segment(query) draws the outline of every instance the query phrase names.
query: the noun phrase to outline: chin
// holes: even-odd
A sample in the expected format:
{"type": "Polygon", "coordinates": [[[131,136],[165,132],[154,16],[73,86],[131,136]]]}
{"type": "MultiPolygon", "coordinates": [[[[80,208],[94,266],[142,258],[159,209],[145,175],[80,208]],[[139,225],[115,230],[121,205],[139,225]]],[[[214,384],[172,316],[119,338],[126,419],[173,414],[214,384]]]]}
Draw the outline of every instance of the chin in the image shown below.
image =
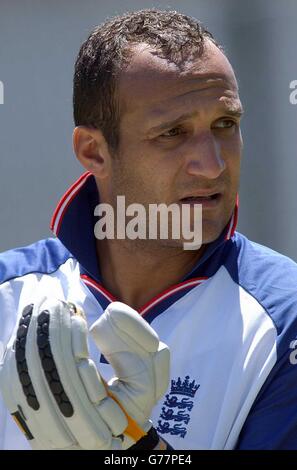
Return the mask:
{"type": "Polygon", "coordinates": [[[213,242],[214,241],[220,236],[226,225],[227,224],[209,223],[203,223],[202,243],[204,244],[208,244],[213,242]]]}

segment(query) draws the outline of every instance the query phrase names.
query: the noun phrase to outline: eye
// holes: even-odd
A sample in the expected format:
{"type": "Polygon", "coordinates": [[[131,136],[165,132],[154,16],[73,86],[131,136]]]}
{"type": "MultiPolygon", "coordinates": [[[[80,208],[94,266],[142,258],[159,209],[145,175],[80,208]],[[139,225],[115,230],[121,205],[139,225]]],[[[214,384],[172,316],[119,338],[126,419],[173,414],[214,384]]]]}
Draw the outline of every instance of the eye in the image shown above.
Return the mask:
{"type": "Polygon", "coordinates": [[[170,129],[169,130],[161,134],[160,137],[174,137],[178,136],[182,133],[182,129],[178,127],[170,129]]]}
{"type": "Polygon", "coordinates": [[[218,120],[212,127],[214,128],[223,129],[228,129],[232,128],[238,124],[234,121],[234,120],[226,118],[218,120]]]}

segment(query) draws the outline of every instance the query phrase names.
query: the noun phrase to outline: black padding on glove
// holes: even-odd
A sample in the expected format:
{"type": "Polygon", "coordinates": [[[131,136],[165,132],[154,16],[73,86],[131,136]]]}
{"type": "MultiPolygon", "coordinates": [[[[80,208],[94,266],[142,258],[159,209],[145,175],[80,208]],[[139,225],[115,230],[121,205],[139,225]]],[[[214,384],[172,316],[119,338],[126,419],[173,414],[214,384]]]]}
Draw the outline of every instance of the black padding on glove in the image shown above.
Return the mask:
{"type": "Polygon", "coordinates": [[[19,378],[24,394],[25,394],[28,405],[35,410],[38,410],[40,407],[28,370],[26,359],[26,343],[29,325],[33,311],[33,304],[32,304],[25,307],[23,311],[22,316],[20,320],[17,332],[17,337],[15,343],[15,350],[16,364],[19,378]]]}
{"type": "Polygon", "coordinates": [[[42,365],[48,384],[59,408],[64,417],[71,417],[74,412],[73,407],[65,391],[60,379],[50,346],[49,333],[50,313],[46,310],[42,311],[38,317],[37,338],[37,344],[42,365]]]}

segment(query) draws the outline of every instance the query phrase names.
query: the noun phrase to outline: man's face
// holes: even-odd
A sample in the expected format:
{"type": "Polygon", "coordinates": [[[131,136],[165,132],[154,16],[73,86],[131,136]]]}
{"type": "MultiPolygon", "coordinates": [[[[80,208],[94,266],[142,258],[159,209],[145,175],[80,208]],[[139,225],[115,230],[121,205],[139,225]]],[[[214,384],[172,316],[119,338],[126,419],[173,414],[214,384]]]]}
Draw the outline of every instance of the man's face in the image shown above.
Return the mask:
{"type": "Polygon", "coordinates": [[[168,205],[173,203],[186,204],[201,203],[202,207],[203,243],[209,243],[218,237],[230,218],[234,207],[238,188],[242,143],[239,123],[242,110],[236,81],[233,70],[227,59],[219,49],[207,40],[204,55],[184,65],[182,69],[152,53],[151,49],[145,45],[138,45],[127,69],[122,72],[119,82],[119,96],[121,112],[120,133],[120,142],[116,157],[112,160],[112,173],[110,181],[110,199],[114,202],[117,195],[126,195],[126,205],[137,202],[144,205],[164,203],[168,205]]]}

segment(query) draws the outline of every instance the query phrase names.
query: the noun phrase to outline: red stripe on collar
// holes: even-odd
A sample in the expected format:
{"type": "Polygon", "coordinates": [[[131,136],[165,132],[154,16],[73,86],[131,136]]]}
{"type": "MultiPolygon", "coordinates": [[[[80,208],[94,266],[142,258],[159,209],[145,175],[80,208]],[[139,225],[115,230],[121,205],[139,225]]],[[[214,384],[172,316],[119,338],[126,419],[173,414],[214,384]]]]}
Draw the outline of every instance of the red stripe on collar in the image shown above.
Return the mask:
{"type": "MultiPolygon", "coordinates": [[[[197,277],[172,286],[154,297],[140,308],[138,311],[143,317],[152,307],[155,307],[159,303],[174,294],[180,291],[189,287],[195,287],[199,285],[208,279],[208,277],[197,277]]],[[[92,279],[88,276],[82,273],[81,279],[88,285],[99,291],[108,301],[113,302],[117,300],[113,295],[100,284],[92,279]]]]}
{"type": "Polygon", "coordinates": [[[81,274],[80,276],[83,281],[88,285],[99,291],[102,295],[104,295],[107,300],[111,302],[113,302],[117,300],[111,293],[100,284],[88,276],[84,274],[81,274]]]}
{"type": "Polygon", "coordinates": [[[197,278],[193,278],[187,281],[182,282],[175,285],[163,291],[163,292],[156,296],[139,309],[139,312],[142,316],[146,314],[149,310],[160,302],[164,300],[171,295],[172,295],[180,291],[189,287],[199,286],[202,282],[207,280],[209,278],[205,277],[199,277],[197,278]]]}
{"type": "Polygon", "coordinates": [[[239,197],[237,193],[236,200],[236,201],[233,213],[229,223],[228,228],[226,232],[225,240],[229,240],[234,234],[237,226],[238,218],[239,201],[239,197]]]}
{"type": "Polygon", "coordinates": [[[87,180],[87,179],[93,174],[89,172],[85,172],[84,174],[80,176],[76,182],[70,186],[70,187],[63,196],[59,202],[56,208],[50,223],[50,228],[57,237],[58,235],[63,218],[63,217],[67,208],[76,195],[87,180]]]}

